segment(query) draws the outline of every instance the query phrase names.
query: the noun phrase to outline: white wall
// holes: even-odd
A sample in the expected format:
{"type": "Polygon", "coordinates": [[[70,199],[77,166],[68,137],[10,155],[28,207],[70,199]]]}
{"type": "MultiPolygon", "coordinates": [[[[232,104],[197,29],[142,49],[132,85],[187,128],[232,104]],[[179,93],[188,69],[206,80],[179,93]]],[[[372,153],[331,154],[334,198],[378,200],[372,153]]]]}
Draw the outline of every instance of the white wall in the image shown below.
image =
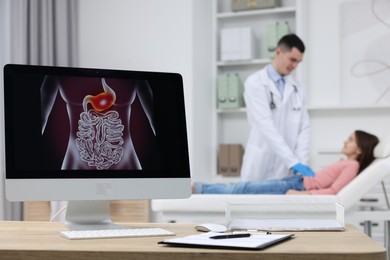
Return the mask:
{"type": "MultiPolygon", "coordinates": [[[[307,50],[305,53],[306,70],[308,83],[309,101],[311,107],[317,108],[310,111],[312,123],[312,135],[311,164],[316,168],[321,168],[327,159],[332,160],[336,159],[339,155],[333,155],[319,154],[324,151],[340,151],[344,141],[353,130],[358,129],[368,131],[381,137],[390,134],[390,104],[380,104],[389,108],[374,108],[374,105],[368,105],[364,102],[364,98],[358,103],[364,107],[350,106],[346,101],[348,98],[343,90],[354,87],[342,85],[342,78],[346,72],[342,71],[342,55],[348,46],[342,46],[342,34],[341,30],[342,26],[341,21],[345,18],[340,11],[342,3],[348,0],[341,0],[335,1],[321,0],[311,1],[305,0],[307,13],[306,30],[306,40],[307,50]],[[327,107],[330,109],[321,109],[321,107],[327,107]]],[[[371,1],[353,1],[356,3],[367,3],[371,1]]],[[[353,44],[362,44],[359,40],[353,44]]]]}
{"type": "Polygon", "coordinates": [[[133,70],[164,71],[181,73],[184,81],[188,130],[192,172],[208,172],[211,162],[209,161],[211,150],[209,146],[211,142],[210,138],[211,120],[208,112],[212,103],[210,95],[211,75],[211,0],[145,0],[141,1],[129,0],[81,0],[79,4],[79,66],[84,67],[94,67],[133,70]]]}
{"type": "Polygon", "coordinates": [[[149,70],[158,70],[177,71],[189,76],[192,64],[187,62],[191,59],[192,49],[192,40],[191,1],[171,0],[167,1],[149,0],[145,1],[123,0],[108,1],[104,0],[84,0],[79,2],[79,6],[80,66],[98,66],[106,68],[149,70]]]}
{"type": "Polygon", "coordinates": [[[340,105],[339,91],[340,85],[340,49],[339,18],[338,7],[341,1],[333,1],[321,0],[311,1],[305,0],[307,21],[305,26],[307,31],[305,34],[306,38],[306,42],[305,61],[308,65],[307,77],[308,81],[307,85],[309,94],[309,102],[311,106],[334,105],[340,105]]]}
{"type": "Polygon", "coordinates": [[[214,118],[209,111],[214,111],[215,101],[212,92],[215,88],[214,80],[212,77],[212,71],[213,49],[210,43],[212,42],[212,1],[208,0],[192,0],[193,4],[193,34],[192,43],[193,49],[192,53],[193,57],[193,65],[191,77],[193,90],[192,93],[192,99],[193,113],[191,119],[192,129],[192,146],[191,163],[194,179],[208,179],[215,163],[213,160],[214,146],[213,135],[211,132],[214,118]]]}

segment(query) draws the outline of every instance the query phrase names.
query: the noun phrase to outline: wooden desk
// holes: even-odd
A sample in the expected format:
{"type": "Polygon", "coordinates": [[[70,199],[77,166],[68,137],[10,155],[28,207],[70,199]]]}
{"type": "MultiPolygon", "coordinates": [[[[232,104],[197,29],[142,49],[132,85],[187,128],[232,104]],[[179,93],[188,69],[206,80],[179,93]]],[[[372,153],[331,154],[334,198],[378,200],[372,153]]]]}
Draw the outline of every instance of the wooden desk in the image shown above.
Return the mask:
{"type": "MultiPolygon", "coordinates": [[[[291,260],[302,259],[319,260],[323,259],[330,260],[347,260],[351,259],[358,260],[386,260],[386,249],[349,224],[346,232],[296,232],[295,238],[260,251],[187,248],[168,247],[157,243],[162,237],[114,239],[84,240],[68,240],[59,236],[58,232],[65,229],[62,223],[26,222],[0,222],[0,259],[20,259],[27,260],[34,259],[38,260],[53,259],[94,260],[105,259],[109,260],[126,259],[158,260],[187,259],[236,259],[291,260]]],[[[134,227],[151,226],[165,228],[175,232],[179,236],[183,236],[197,233],[191,224],[151,224],[133,224],[134,227]]]]}

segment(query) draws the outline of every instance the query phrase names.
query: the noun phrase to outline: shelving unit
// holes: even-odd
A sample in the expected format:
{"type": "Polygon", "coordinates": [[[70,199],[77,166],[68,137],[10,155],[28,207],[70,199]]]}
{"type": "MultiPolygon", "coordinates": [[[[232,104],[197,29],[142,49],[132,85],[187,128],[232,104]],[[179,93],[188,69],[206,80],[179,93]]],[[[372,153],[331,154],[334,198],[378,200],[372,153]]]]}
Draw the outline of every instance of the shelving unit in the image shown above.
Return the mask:
{"type": "MultiPolygon", "coordinates": [[[[298,23],[298,2],[301,0],[284,0],[280,7],[265,9],[261,9],[233,12],[231,6],[231,0],[214,0],[214,7],[213,42],[214,58],[213,62],[214,66],[213,77],[215,82],[218,75],[226,73],[238,73],[243,83],[248,76],[261,69],[272,61],[267,54],[266,35],[267,25],[278,21],[283,22],[287,21],[292,32],[299,32],[298,23]],[[221,29],[226,28],[234,28],[237,27],[251,27],[258,47],[253,59],[249,60],[227,61],[221,61],[220,48],[221,29]]],[[[218,108],[216,103],[213,117],[214,127],[213,135],[215,155],[213,159],[215,166],[213,170],[214,174],[211,178],[212,181],[232,180],[237,178],[218,176],[217,174],[218,170],[217,166],[219,144],[225,144],[229,143],[236,144],[241,144],[245,147],[249,133],[249,126],[247,122],[245,108],[224,110],[218,108]]],[[[212,90],[213,100],[217,100],[216,88],[212,90]]]]}
{"type": "Polygon", "coordinates": [[[267,25],[277,21],[288,22],[292,31],[296,32],[296,1],[282,1],[282,7],[234,12],[231,11],[231,1],[221,0],[215,0],[215,6],[214,10],[215,16],[214,35],[215,63],[217,70],[217,74],[228,72],[236,72],[240,73],[242,79],[244,79],[255,71],[259,69],[270,62],[270,60],[267,56],[266,47],[266,33],[267,25]],[[234,28],[237,27],[251,27],[256,39],[257,51],[255,59],[250,60],[225,62],[220,60],[220,31],[224,28],[234,28]]]}

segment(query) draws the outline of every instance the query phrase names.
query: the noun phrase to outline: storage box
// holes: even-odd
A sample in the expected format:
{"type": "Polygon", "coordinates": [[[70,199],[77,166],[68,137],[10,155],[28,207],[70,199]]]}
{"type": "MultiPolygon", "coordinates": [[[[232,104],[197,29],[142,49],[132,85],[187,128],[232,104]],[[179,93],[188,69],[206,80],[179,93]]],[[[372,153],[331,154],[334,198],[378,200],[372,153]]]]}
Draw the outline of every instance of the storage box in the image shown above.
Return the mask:
{"type": "Polygon", "coordinates": [[[243,27],[241,28],[225,28],[221,30],[221,60],[224,61],[249,60],[254,58],[256,49],[255,48],[259,48],[255,44],[255,38],[252,31],[252,28],[248,27],[243,27]]]}
{"type": "Polygon", "coordinates": [[[218,165],[218,172],[220,175],[227,176],[240,176],[242,161],[244,150],[241,144],[220,144],[219,148],[218,165]]]}
{"type": "Polygon", "coordinates": [[[221,175],[225,175],[223,176],[229,175],[229,145],[227,144],[220,144],[219,147],[218,166],[218,173],[221,175]]]}
{"type": "Polygon", "coordinates": [[[241,144],[231,144],[229,147],[229,172],[230,176],[240,176],[241,167],[242,165],[242,161],[244,150],[241,144]]]}
{"type": "Polygon", "coordinates": [[[272,8],[281,6],[281,1],[279,0],[232,0],[231,5],[232,11],[241,11],[257,9],[272,8]]]}
{"type": "Polygon", "coordinates": [[[217,107],[221,109],[237,109],[245,106],[243,95],[243,86],[240,78],[238,74],[226,73],[228,74],[224,74],[218,75],[217,82],[217,107]]]}
{"type": "Polygon", "coordinates": [[[286,21],[284,22],[278,22],[270,24],[267,27],[266,42],[267,40],[267,50],[268,56],[271,60],[274,56],[277,45],[277,44],[282,37],[290,33],[291,33],[290,27],[288,22],[286,21]]]}

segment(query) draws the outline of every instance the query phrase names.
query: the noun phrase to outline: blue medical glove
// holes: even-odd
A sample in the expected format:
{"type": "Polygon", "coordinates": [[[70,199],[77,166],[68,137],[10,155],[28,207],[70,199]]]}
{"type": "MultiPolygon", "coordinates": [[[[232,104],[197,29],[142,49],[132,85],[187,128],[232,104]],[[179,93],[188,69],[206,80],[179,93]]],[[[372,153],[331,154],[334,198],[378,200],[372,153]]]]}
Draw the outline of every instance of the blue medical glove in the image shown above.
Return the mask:
{"type": "Polygon", "coordinates": [[[294,175],[298,172],[302,174],[304,176],[308,176],[313,177],[314,175],[314,173],[312,169],[308,166],[301,163],[297,163],[292,167],[294,175]]]}

